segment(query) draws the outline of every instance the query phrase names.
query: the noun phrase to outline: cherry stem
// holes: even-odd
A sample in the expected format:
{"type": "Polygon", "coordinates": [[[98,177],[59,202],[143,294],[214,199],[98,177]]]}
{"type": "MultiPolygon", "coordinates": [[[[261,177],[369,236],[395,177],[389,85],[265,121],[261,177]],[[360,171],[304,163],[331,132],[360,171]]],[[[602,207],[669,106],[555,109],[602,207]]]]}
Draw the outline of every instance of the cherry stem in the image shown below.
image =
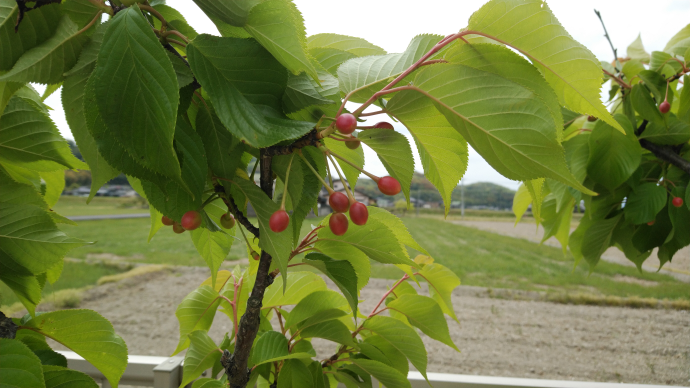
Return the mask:
{"type": "Polygon", "coordinates": [[[259,164],[259,159],[257,159],[254,165],[250,176],[250,180],[253,181],[254,181],[255,172],[256,172],[258,164],[259,164]]]}
{"type": "Polygon", "coordinates": [[[332,135],[330,135],[329,138],[330,138],[337,141],[346,142],[358,142],[361,140],[357,140],[359,139],[353,137],[340,139],[340,138],[335,137],[332,135]]]}
{"type": "Polygon", "coordinates": [[[324,160],[325,162],[328,175],[328,177],[330,185],[328,188],[330,188],[329,194],[332,194],[333,188],[334,187],[333,182],[332,173],[330,169],[330,165],[327,158],[326,157],[324,153],[324,160]]]}
{"type": "Polygon", "coordinates": [[[238,222],[238,227],[241,233],[242,234],[246,244],[247,244],[248,249],[252,252],[254,252],[254,251],[249,242],[243,230],[241,225],[238,222]]]}
{"type": "Polygon", "coordinates": [[[604,69],[602,69],[603,72],[610,77],[621,86],[625,88],[630,89],[632,88],[631,85],[630,85],[625,82],[620,78],[604,69]]]}
{"type": "Polygon", "coordinates": [[[342,175],[338,165],[333,157],[327,154],[326,154],[330,159],[333,164],[336,171],[342,182],[348,197],[350,200],[354,198],[348,186],[349,184],[346,179],[342,175]]]}
{"type": "Polygon", "coordinates": [[[408,279],[409,279],[409,275],[405,274],[402,278],[391,287],[391,289],[386,292],[378,303],[372,311],[372,313],[366,318],[369,318],[377,314],[377,310],[383,302],[388,295],[398,286],[404,281],[408,279]]]}
{"type": "Polygon", "coordinates": [[[165,38],[166,37],[170,35],[175,35],[179,37],[183,40],[188,44],[189,42],[188,38],[182,34],[178,31],[174,30],[167,30],[160,35],[165,38]]]}
{"type": "Polygon", "coordinates": [[[285,203],[287,196],[288,183],[290,172],[292,162],[294,158],[294,152],[291,156],[287,169],[286,174],[285,183],[283,192],[283,196],[281,201],[281,205],[280,209],[285,211],[285,203]]]}
{"type": "Polygon", "coordinates": [[[386,110],[381,110],[379,111],[367,113],[363,113],[358,116],[360,117],[364,117],[373,116],[381,114],[388,113],[386,110]]]}
{"type": "Polygon", "coordinates": [[[669,82],[667,79],[667,84],[666,88],[665,97],[664,101],[667,102],[668,100],[667,101],[669,86],[669,82]]]}
{"type": "Polygon", "coordinates": [[[99,20],[99,19],[103,13],[103,11],[99,11],[89,23],[75,34],[78,35],[79,35],[86,31],[95,24],[96,21],[99,20]]]}
{"type": "Polygon", "coordinates": [[[342,160],[358,170],[363,173],[376,182],[378,182],[380,178],[364,170],[363,169],[352,162],[337,154],[330,150],[329,149],[329,154],[338,158],[342,160]]]}
{"type": "Polygon", "coordinates": [[[202,209],[210,203],[217,199],[219,199],[218,193],[215,193],[208,197],[197,210],[198,211],[202,210],[202,209]]]}
{"type": "Polygon", "coordinates": [[[304,156],[301,151],[302,150],[297,150],[297,154],[304,162],[309,168],[317,178],[327,190],[330,195],[334,192],[323,179],[320,175],[313,167],[309,162],[304,156]]]}
{"type": "Polygon", "coordinates": [[[174,39],[166,38],[166,41],[169,43],[173,43],[178,45],[184,48],[185,47],[188,45],[184,43],[174,39]]]}

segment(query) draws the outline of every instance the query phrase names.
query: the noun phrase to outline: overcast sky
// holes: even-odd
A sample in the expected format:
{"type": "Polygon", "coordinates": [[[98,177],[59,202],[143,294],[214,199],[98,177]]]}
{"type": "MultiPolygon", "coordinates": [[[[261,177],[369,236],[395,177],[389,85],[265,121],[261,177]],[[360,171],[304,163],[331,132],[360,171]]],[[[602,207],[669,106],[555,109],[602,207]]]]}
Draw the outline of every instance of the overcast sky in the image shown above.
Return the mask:
{"type": "MultiPolygon", "coordinates": [[[[402,52],[414,36],[424,33],[445,35],[456,32],[466,26],[468,18],[486,1],[462,0],[413,0],[294,0],[303,15],[308,35],[328,32],[361,37],[391,53],[402,52]]],[[[613,41],[621,56],[625,56],[625,48],[641,33],[646,51],[661,50],[673,35],[690,22],[690,0],[580,0],[576,1],[554,0],[547,2],[560,22],[575,39],[586,46],[600,59],[611,60],[613,56],[600,24],[593,10],[597,8],[601,12],[613,41]]],[[[471,149],[465,183],[488,181],[516,189],[519,183],[505,178],[492,169],[477,153],[471,149]]],[[[214,26],[191,0],[168,0],[167,4],[181,11],[193,27],[200,33],[219,34],[214,26]]],[[[58,91],[45,102],[54,109],[51,115],[64,137],[73,138],[66,123],[58,91]]],[[[365,169],[377,175],[387,175],[384,168],[374,153],[365,148],[365,169]]],[[[424,172],[419,159],[415,153],[417,171],[424,172]]],[[[399,124],[395,128],[409,137],[409,133],[399,124]]]]}

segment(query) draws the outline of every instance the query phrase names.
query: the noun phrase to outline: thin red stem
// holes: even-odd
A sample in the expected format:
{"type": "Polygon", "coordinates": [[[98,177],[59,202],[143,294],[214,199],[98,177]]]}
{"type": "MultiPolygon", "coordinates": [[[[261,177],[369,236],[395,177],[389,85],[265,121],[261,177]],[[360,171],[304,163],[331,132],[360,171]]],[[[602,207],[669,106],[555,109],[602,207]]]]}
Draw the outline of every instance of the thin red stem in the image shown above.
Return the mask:
{"type": "Polygon", "coordinates": [[[391,287],[391,289],[386,292],[372,311],[372,313],[366,318],[369,318],[377,314],[377,310],[391,292],[404,281],[408,279],[409,279],[409,275],[405,274],[402,278],[391,287]]]}

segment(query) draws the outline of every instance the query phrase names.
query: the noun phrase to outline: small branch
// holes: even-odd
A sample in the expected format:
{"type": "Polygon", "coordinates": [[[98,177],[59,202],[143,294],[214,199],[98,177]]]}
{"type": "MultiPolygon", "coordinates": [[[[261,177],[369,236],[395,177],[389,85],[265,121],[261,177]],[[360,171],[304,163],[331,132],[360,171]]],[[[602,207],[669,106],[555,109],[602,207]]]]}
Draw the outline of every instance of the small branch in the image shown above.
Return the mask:
{"type": "Polygon", "coordinates": [[[448,63],[448,61],[444,59],[435,59],[437,60],[432,60],[426,61],[420,64],[419,66],[425,66],[440,63],[448,63]]]}
{"type": "Polygon", "coordinates": [[[18,329],[18,327],[11,318],[5,316],[3,312],[0,311],[0,338],[10,339],[14,339],[16,337],[16,333],[18,329]]]}
{"type": "Polygon", "coordinates": [[[284,146],[272,146],[265,149],[264,148],[264,152],[267,157],[271,157],[279,155],[287,155],[292,154],[294,150],[303,148],[309,146],[313,146],[317,147],[321,144],[319,139],[317,135],[317,131],[314,129],[303,136],[291,144],[284,146]]]}
{"type": "Polygon", "coordinates": [[[381,110],[377,111],[368,113],[363,113],[358,116],[360,117],[364,117],[373,116],[375,115],[389,113],[385,110],[381,110]]]}
{"type": "Polygon", "coordinates": [[[167,30],[160,35],[164,38],[165,38],[170,35],[175,35],[179,37],[184,40],[184,42],[188,44],[189,43],[189,39],[178,31],[174,30],[167,30]]]}
{"type": "Polygon", "coordinates": [[[405,274],[402,278],[391,287],[391,289],[386,292],[372,311],[372,312],[368,317],[368,318],[374,316],[377,312],[377,310],[384,301],[388,295],[404,281],[408,279],[409,279],[409,275],[405,274]]]}
{"type": "Polygon", "coordinates": [[[615,81],[622,87],[629,89],[633,88],[630,85],[626,83],[621,79],[613,74],[604,69],[602,69],[603,72],[610,77],[615,81]]]}
{"type": "Polygon", "coordinates": [[[690,161],[683,158],[674,151],[670,147],[657,145],[645,139],[640,139],[639,141],[641,146],[646,149],[652,152],[656,157],[677,167],[689,175],[690,175],[690,161]]]}
{"type": "Polygon", "coordinates": [[[259,229],[253,225],[239,209],[235,203],[233,198],[225,191],[225,187],[216,181],[214,181],[214,187],[216,191],[221,194],[221,197],[228,208],[238,222],[242,225],[257,238],[259,237],[259,229]]]}
{"type": "MultiPolygon", "coordinates": [[[[601,23],[604,30],[604,36],[608,41],[614,55],[614,58],[618,58],[617,51],[612,42],[606,28],[602,17],[599,11],[595,9],[594,11],[601,23]]],[[[614,63],[614,68],[618,73],[619,69],[615,66],[615,60],[614,63]]]]}
{"type": "Polygon", "coordinates": [[[169,38],[166,38],[166,41],[170,43],[173,43],[184,48],[184,47],[188,46],[186,44],[177,40],[169,38]]]}

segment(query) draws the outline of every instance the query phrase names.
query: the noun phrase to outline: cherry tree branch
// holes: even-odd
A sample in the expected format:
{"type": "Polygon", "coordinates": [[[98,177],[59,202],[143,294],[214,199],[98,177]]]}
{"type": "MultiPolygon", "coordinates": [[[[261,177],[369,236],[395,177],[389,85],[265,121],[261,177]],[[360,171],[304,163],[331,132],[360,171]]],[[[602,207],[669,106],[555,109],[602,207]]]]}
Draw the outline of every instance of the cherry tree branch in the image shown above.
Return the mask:
{"type": "MultiPolygon", "coordinates": [[[[231,388],[245,388],[249,379],[251,371],[247,366],[251,349],[259,328],[262,302],[266,288],[273,283],[273,278],[269,273],[272,257],[264,250],[261,255],[257,271],[255,283],[247,303],[247,308],[240,321],[233,354],[226,350],[221,358],[221,363],[227,375],[231,388]]],[[[262,190],[270,199],[273,195],[272,156],[266,154],[265,149],[260,149],[260,186],[262,190]]]]}
{"type": "Polygon", "coordinates": [[[10,317],[6,317],[3,312],[0,311],[0,338],[13,339],[15,338],[18,327],[13,321],[10,317]]]}
{"type": "Polygon", "coordinates": [[[615,65],[615,60],[618,58],[617,51],[612,42],[606,28],[602,17],[599,11],[595,9],[594,11],[601,23],[604,30],[604,36],[608,41],[614,55],[614,68],[618,73],[618,69],[615,65]]]}

